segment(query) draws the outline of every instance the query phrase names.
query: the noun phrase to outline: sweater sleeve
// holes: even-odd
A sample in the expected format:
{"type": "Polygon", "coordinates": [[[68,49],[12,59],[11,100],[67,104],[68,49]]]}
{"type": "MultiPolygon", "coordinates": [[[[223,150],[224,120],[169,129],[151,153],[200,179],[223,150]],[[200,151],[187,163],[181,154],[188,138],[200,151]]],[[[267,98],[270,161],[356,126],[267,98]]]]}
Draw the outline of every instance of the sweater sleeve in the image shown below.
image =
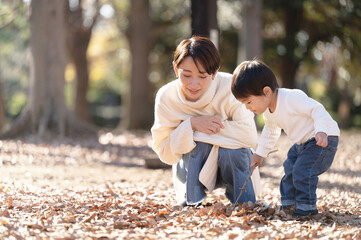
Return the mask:
{"type": "Polygon", "coordinates": [[[264,116],[265,125],[262,131],[261,137],[258,141],[258,145],[256,150],[256,154],[262,157],[267,157],[269,152],[273,150],[281,133],[281,128],[279,128],[275,122],[268,119],[267,118],[264,113],[263,118],[264,116]]]}
{"type": "Polygon", "coordinates": [[[250,111],[245,108],[245,105],[239,102],[232,111],[232,118],[223,122],[225,128],[221,132],[222,135],[228,137],[226,138],[234,139],[240,142],[241,145],[248,148],[253,148],[256,146],[257,138],[257,131],[254,119],[254,114],[250,111]]]}
{"type": "Polygon", "coordinates": [[[250,111],[246,109],[245,105],[233,98],[229,103],[223,106],[226,110],[228,118],[222,121],[224,128],[217,133],[212,135],[208,135],[204,133],[200,132],[195,132],[194,135],[196,140],[204,141],[213,144],[221,146],[226,146],[232,148],[237,148],[241,147],[246,148],[255,148],[257,141],[257,131],[254,119],[254,114],[250,111]]]}
{"type": "Polygon", "coordinates": [[[153,142],[152,143],[152,148],[157,154],[161,161],[168,164],[174,164],[178,162],[181,158],[183,154],[190,152],[195,146],[195,142],[193,140],[193,131],[191,125],[190,118],[183,120],[185,121],[173,120],[170,118],[171,114],[169,114],[164,102],[156,101],[155,106],[155,121],[153,126],[151,130],[153,142]]]}

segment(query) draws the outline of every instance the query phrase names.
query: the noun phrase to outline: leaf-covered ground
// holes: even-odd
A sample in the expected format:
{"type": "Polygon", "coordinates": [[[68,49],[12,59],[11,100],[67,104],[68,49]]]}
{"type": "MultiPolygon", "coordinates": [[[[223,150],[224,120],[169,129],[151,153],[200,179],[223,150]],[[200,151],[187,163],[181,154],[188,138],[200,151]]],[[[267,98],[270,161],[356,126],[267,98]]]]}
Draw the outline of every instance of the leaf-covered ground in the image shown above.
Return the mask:
{"type": "Polygon", "coordinates": [[[279,151],[271,155],[261,168],[264,191],[258,200],[267,205],[246,203],[237,207],[232,212],[232,205],[225,199],[223,189],[218,189],[209,195],[201,206],[181,208],[175,206],[174,194],[170,169],[148,169],[144,167],[144,159],[155,157],[148,145],[151,138],[148,133],[127,133],[106,133],[101,135],[99,139],[54,139],[40,140],[35,137],[30,137],[14,140],[4,140],[0,142],[0,239],[361,239],[361,133],[347,133],[343,131],[335,161],[330,170],[321,176],[317,193],[319,214],[314,218],[293,220],[286,212],[278,210],[280,202],[279,182],[283,174],[282,163],[291,144],[283,135],[277,146],[279,151]]]}

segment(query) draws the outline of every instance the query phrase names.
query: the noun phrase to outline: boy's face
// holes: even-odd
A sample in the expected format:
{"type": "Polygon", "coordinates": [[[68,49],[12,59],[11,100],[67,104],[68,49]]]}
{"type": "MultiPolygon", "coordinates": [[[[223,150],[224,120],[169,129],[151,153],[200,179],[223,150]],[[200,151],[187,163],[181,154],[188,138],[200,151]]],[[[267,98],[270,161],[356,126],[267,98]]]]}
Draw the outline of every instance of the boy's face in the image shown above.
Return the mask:
{"type": "Polygon", "coordinates": [[[272,91],[269,87],[265,87],[263,91],[264,93],[264,95],[257,96],[255,95],[250,95],[249,97],[242,99],[237,99],[240,101],[245,104],[246,108],[256,114],[260,114],[264,113],[267,109],[268,108],[270,108],[271,104],[274,105],[274,103],[272,103],[273,96],[274,96],[272,91]]]}

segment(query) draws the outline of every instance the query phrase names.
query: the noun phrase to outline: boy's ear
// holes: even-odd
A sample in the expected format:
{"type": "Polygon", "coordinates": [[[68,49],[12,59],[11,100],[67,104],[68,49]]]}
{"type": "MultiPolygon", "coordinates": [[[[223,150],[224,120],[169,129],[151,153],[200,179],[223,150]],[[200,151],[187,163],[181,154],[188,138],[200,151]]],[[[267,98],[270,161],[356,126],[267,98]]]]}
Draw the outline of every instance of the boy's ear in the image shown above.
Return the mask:
{"type": "Polygon", "coordinates": [[[271,95],[272,91],[273,92],[271,88],[268,86],[267,86],[263,88],[263,92],[265,96],[267,96],[271,95]]]}
{"type": "Polygon", "coordinates": [[[173,65],[173,69],[177,78],[178,78],[178,69],[174,61],[172,63],[173,65]]]}

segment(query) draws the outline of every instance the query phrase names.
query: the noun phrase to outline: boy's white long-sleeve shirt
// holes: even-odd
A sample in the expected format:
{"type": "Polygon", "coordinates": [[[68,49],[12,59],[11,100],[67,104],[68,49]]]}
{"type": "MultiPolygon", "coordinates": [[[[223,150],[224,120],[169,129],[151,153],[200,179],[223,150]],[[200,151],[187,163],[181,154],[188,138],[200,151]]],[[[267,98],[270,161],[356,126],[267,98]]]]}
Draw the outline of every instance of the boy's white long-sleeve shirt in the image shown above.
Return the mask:
{"type": "MultiPolygon", "coordinates": [[[[231,91],[231,81],[232,75],[219,72],[199,100],[192,102],[187,100],[182,92],[179,79],[173,81],[161,87],[157,94],[155,104],[155,121],[151,130],[153,139],[152,146],[153,150],[158,154],[160,160],[168,164],[175,164],[181,159],[182,155],[191,152],[196,145],[195,141],[205,142],[215,146],[233,149],[240,148],[255,148],[257,140],[257,133],[254,120],[254,114],[246,109],[244,104],[236,100],[231,91]],[[192,130],[190,119],[195,116],[218,116],[221,120],[224,126],[217,134],[210,135],[197,131],[192,130]]],[[[215,180],[214,171],[208,171],[209,165],[207,162],[211,162],[209,158],[213,158],[212,168],[214,168],[214,160],[218,158],[218,151],[210,151],[217,156],[209,156],[200,174],[205,173],[214,181],[215,180]]],[[[258,175],[258,180],[252,179],[254,181],[258,182],[258,190],[260,190],[259,174],[258,169],[254,175],[258,175]]]]}
{"type": "Polygon", "coordinates": [[[294,144],[301,144],[305,142],[316,135],[317,132],[323,132],[330,136],[340,136],[340,131],[336,122],[319,102],[307,96],[303,91],[296,89],[291,89],[279,88],[278,91],[277,101],[275,110],[272,114],[268,108],[263,115],[265,123],[260,139],[258,141],[258,145],[255,153],[263,157],[267,157],[268,153],[273,150],[283,128],[283,130],[294,144]]]}

